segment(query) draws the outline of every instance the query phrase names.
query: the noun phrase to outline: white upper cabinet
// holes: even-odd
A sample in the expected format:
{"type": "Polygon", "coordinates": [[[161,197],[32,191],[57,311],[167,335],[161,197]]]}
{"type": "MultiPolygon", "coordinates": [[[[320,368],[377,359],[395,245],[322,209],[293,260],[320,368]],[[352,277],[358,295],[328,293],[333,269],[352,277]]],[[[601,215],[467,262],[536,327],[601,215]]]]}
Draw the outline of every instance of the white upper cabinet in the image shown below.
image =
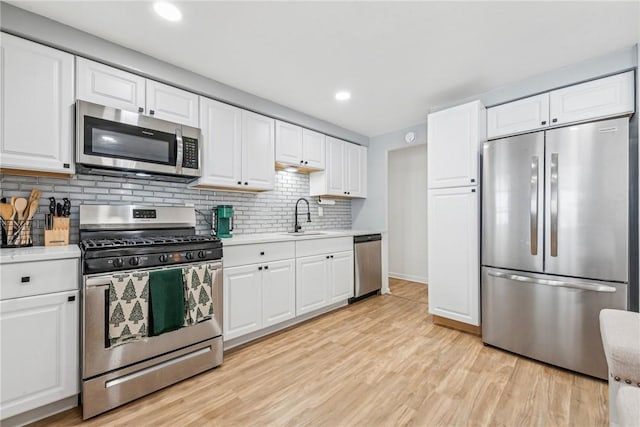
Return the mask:
{"type": "Polygon", "coordinates": [[[289,123],[276,120],[275,123],[276,149],[276,162],[278,163],[292,165],[303,165],[303,129],[300,127],[289,123]]]}
{"type": "Polygon", "coordinates": [[[145,113],[145,78],[99,63],[79,57],[76,59],[77,75],[77,98],[83,100],[98,104],[135,112],[145,113]]]}
{"type": "Polygon", "coordinates": [[[149,115],[157,118],[183,124],[188,126],[197,127],[199,123],[198,114],[198,95],[164,84],[151,80],[146,80],[146,110],[149,115]]]}
{"type": "Polygon", "coordinates": [[[275,185],[274,130],[274,119],[244,110],[242,112],[242,164],[243,186],[251,189],[264,190],[272,190],[275,185]]]}
{"type": "Polygon", "coordinates": [[[275,124],[276,128],[276,163],[283,165],[290,165],[297,166],[304,169],[321,170],[325,169],[325,135],[289,123],[276,120],[275,124]]]}
{"type": "Polygon", "coordinates": [[[202,133],[202,176],[195,184],[202,185],[235,188],[242,186],[242,109],[206,98],[200,96],[200,122],[202,133]]]}
{"type": "Polygon", "coordinates": [[[312,131],[307,129],[303,129],[303,149],[302,158],[304,161],[304,166],[310,169],[325,170],[325,135],[318,132],[312,131]]]}
{"type": "Polygon", "coordinates": [[[361,197],[366,197],[366,174],[367,148],[331,137],[326,136],[326,162],[324,171],[310,174],[310,196],[318,196],[361,197]]]}
{"type": "Polygon", "coordinates": [[[630,113],[634,112],[634,71],[624,73],[560,89],[550,92],[550,111],[551,125],[563,124],[630,113]]]}
{"type": "Polygon", "coordinates": [[[549,126],[549,94],[545,93],[540,95],[530,97],[501,105],[487,109],[487,134],[488,138],[492,138],[534,130],[545,128],[549,126]]]}
{"type": "Polygon", "coordinates": [[[199,127],[198,100],[198,95],[112,67],[82,58],[77,57],[77,98],[86,101],[119,109],[141,113],[153,117],[194,127],[199,127]]]}
{"type": "Polygon", "coordinates": [[[533,131],[550,127],[634,113],[634,75],[632,70],[624,73],[571,86],[490,108],[487,112],[487,132],[489,138],[494,138],[533,131]]]}
{"type": "Polygon", "coordinates": [[[274,142],[274,120],[270,118],[200,96],[200,121],[203,141],[202,150],[202,177],[191,185],[198,187],[221,188],[234,191],[262,191],[274,189],[275,183],[274,142]]]}
{"type": "Polygon", "coordinates": [[[479,204],[477,188],[458,187],[445,189],[429,190],[428,195],[428,233],[429,313],[477,326],[480,324],[479,245],[479,204]]]}
{"type": "Polygon", "coordinates": [[[17,169],[38,172],[70,174],[75,172],[73,157],[74,133],[74,57],[67,53],[3,33],[1,34],[0,50],[0,168],[17,169]]]}
{"type": "Polygon", "coordinates": [[[478,100],[431,114],[428,117],[428,137],[427,141],[428,157],[428,188],[439,188],[477,185],[479,181],[479,156],[481,144],[486,136],[486,109],[478,100]]]}

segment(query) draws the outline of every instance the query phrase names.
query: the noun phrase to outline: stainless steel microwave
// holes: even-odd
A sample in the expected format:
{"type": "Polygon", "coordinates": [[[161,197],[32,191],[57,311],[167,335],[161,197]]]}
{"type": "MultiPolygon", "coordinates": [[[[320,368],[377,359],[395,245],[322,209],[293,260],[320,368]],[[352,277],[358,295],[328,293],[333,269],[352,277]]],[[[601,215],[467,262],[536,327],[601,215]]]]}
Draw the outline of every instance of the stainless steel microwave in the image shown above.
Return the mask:
{"type": "Polygon", "coordinates": [[[200,159],[200,130],[195,128],[127,111],[78,100],[76,107],[76,161],[79,172],[97,174],[126,176],[142,178],[154,175],[156,179],[168,181],[189,182],[201,176],[200,159]]]}

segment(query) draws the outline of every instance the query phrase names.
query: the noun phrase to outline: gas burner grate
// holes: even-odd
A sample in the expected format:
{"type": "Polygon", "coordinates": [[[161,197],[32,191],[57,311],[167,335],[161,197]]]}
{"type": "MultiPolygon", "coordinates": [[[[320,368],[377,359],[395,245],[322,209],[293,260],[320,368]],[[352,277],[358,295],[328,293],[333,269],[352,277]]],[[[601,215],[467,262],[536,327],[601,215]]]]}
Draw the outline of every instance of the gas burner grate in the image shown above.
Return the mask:
{"type": "Polygon", "coordinates": [[[86,239],[79,242],[83,250],[119,248],[138,246],[144,246],[191,243],[214,241],[218,241],[218,237],[202,235],[191,235],[187,236],[150,236],[129,238],[95,239],[86,239]]]}

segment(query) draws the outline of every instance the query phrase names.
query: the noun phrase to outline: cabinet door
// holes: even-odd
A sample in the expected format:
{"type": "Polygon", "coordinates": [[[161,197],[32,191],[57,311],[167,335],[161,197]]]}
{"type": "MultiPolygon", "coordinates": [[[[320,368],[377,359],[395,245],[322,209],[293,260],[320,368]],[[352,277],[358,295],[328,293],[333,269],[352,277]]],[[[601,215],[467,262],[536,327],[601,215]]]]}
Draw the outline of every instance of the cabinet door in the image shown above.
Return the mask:
{"type": "Polygon", "coordinates": [[[59,293],[12,299],[0,302],[0,365],[1,388],[0,411],[4,419],[77,394],[79,390],[79,335],[78,331],[79,319],[79,291],[68,291],[59,293]]]}
{"type": "Polygon", "coordinates": [[[354,258],[353,251],[347,251],[338,253],[331,255],[330,261],[329,288],[329,301],[332,303],[346,300],[354,296],[354,258]]]}
{"type": "Polygon", "coordinates": [[[225,268],[223,284],[223,311],[224,315],[223,328],[224,341],[258,330],[262,327],[262,290],[261,281],[262,275],[257,264],[239,267],[225,268]]]}
{"type": "Polygon", "coordinates": [[[561,124],[614,116],[634,112],[634,71],[624,73],[556,90],[550,93],[550,116],[552,125],[561,124]]]}
{"type": "Polygon", "coordinates": [[[344,196],[346,191],[345,186],[344,166],[345,160],[345,142],[331,137],[326,137],[326,148],[327,152],[325,169],[327,186],[326,190],[326,194],[331,195],[337,195],[344,196]]]}
{"type": "Polygon", "coordinates": [[[294,259],[280,261],[269,263],[263,265],[262,282],[262,295],[263,299],[262,310],[262,327],[267,327],[295,317],[295,263],[294,259]]]}
{"type": "Polygon", "coordinates": [[[243,186],[248,189],[267,190],[273,190],[275,183],[275,158],[274,135],[274,120],[268,117],[247,111],[242,110],[242,176],[243,186]]]}
{"type": "Polygon", "coordinates": [[[463,187],[461,188],[430,190],[428,196],[428,260],[429,282],[429,312],[433,314],[473,325],[479,325],[479,221],[478,195],[476,188],[463,187]]]}
{"type": "Polygon", "coordinates": [[[296,259],[296,316],[324,307],[328,302],[328,294],[327,290],[328,278],[328,255],[319,255],[296,259]]]}
{"type": "Polygon", "coordinates": [[[200,96],[200,121],[202,133],[202,176],[194,185],[240,188],[242,184],[242,156],[241,129],[242,111],[238,108],[206,98],[200,96]]]}
{"type": "Polygon", "coordinates": [[[83,100],[115,108],[137,112],[145,113],[145,81],[143,77],[92,61],[78,57],[77,62],[77,98],[83,100]]]}
{"type": "Polygon", "coordinates": [[[3,33],[0,48],[0,138],[1,168],[8,168],[69,174],[74,174],[73,150],[74,138],[74,84],[73,55],[3,33]]]}
{"type": "Polygon", "coordinates": [[[520,133],[544,128],[549,126],[549,93],[545,93],[540,95],[530,97],[491,108],[487,109],[487,134],[488,138],[520,133]]]}
{"type": "Polygon", "coordinates": [[[197,127],[199,123],[198,110],[198,95],[167,85],[151,80],[146,80],[146,110],[148,115],[161,119],[183,124],[188,126],[197,127]]]}
{"type": "Polygon", "coordinates": [[[475,185],[478,183],[479,153],[481,140],[485,138],[486,118],[485,109],[479,101],[469,103],[428,115],[428,188],[440,188],[475,185]]]}
{"type": "Polygon", "coordinates": [[[326,158],[325,149],[325,135],[323,134],[306,129],[303,129],[303,141],[302,148],[303,146],[302,159],[305,161],[304,166],[310,168],[324,171],[326,158]]]}
{"type": "Polygon", "coordinates": [[[277,120],[275,122],[275,134],[276,140],[275,144],[276,154],[276,163],[303,166],[303,130],[301,127],[277,120]]]}
{"type": "Polygon", "coordinates": [[[353,197],[359,197],[363,196],[363,176],[362,169],[364,164],[365,148],[354,144],[345,143],[345,149],[346,157],[345,166],[346,186],[345,190],[347,195],[353,197]]]}

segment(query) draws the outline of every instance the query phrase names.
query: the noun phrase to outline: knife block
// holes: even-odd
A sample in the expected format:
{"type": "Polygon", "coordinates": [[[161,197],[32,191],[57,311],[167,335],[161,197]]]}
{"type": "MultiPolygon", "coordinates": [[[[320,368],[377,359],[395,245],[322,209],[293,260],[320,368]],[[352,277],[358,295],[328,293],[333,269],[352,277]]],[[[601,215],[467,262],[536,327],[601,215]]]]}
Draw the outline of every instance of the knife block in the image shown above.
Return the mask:
{"type": "Polygon", "coordinates": [[[49,230],[44,230],[44,242],[45,246],[64,246],[69,244],[70,218],[66,217],[53,217],[53,229],[49,230]]]}

